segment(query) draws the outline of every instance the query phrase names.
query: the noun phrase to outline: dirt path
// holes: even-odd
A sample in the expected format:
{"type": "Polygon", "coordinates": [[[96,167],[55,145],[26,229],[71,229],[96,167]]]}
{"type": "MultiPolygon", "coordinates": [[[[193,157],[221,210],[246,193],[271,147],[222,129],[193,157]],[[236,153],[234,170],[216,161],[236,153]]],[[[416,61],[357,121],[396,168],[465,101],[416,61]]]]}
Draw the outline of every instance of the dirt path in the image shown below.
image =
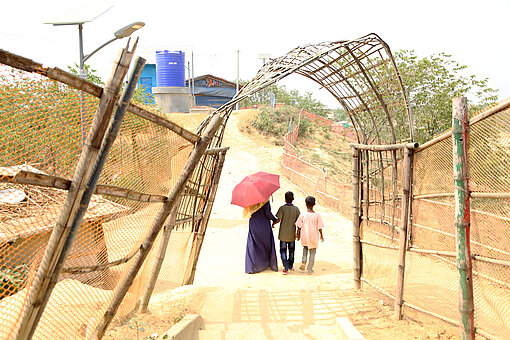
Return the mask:
{"type": "MultiPolygon", "coordinates": [[[[245,135],[236,126],[246,113],[242,111],[231,116],[224,139],[224,146],[230,146],[226,159],[211,217],[198,263],[194,285],[171,290],[179,285],[186,259],[187,233],[174,232],[171,237],[170,246],[156,288],[149,307],[149,315],[137,317],[135,324],[144,323],[152,330],[149,334],[161,332],[161,325],[166,326],[169,320],[178,321],[186,311],[198,313],[204,317],[207,331],[215,332],[215,339],[325,339],[328,333],[316,328],[333,324],[335,317],[346,316],[369,339],[447,339],[456,338],[456,332],[447,332],[435,325],[426,326],[409,320],[397,322],[392,319],[392,309],[377,299],[367,297],[352,288],[352,222],[333,211],[321,206],[319,201],[316,209],[323,217],[326,226],[324,230],[325,242],[320,244],[316,255],[315,274],[309,275],[297,270],[286,275],[268,270],[257,274],[244,274],[244,267],[247,232],[247,220],[242,219],[242,208],[229,204],[233,187],[248,174],[261,171],[280,174],[281,147],[273,146],[258,134],[245,135]]],[[[272,208],[273,213],[284,203],[283,194],[289,190],[295,192],[295,203],[301,210],[305,210],[303,193],[285,178],[281,176],[281,188],[275,193],[272,208]]],[[[112,330],[112,339],[120,337],[136,339],[132,320],[130,329],[123,333],[112,330]]],[[[302,246],[296,242],[296,263],[300,262],[302,246]]],[[[279,245],[277,228],[274,232],[277,250],[279,245]]],[[[283,266],[278,258],[280,271],[283,266]]]]}
{"type": "MultiPolygon", "coordinates": [[[[241,219],[242,209],[230,204],[231,193],[235,185],[248,174],[258,171],[280,173],[281,147],[271,145],[257,135],[246,135],[240,132],[237,125],[242,113],[231,115],[223,144],[230,147],[226,160],[207,233],[198,264],[194,285],[208,288],[208,293],[199,311],[206,321],[206,328],[221,329],[224,338],[250,338],[303,338],[308,339],[319,338],[325,335],[313,329],[314,325],[331,325],[336,316],[347,316],[368,339],[397,338],[401,339],[450,338],[448,334],[443,334],[434,327],[427,328],[420,324],[408,321],[396,322],[391,319],[392,312],[390,308],[382,305],[381,301],[367,298],[352,289],[352,222],[333,211],[319,205],[315,209],[323,216],[326,226],[324,230],[325,242],[318,246],[314,276],[297,270],[285,276],[280,272],[267,271],[251,275],[244,273],[244,266],[247,229],[247,220],[241,219]],[[288,336],[281,332],[281,327],[286,329],[288,336]]],[[[301,210],[305,210],[303,193],[285,178],[281,176],[281,188],[275,193],[272,207],[273,213],[284,203],[283,194],[289,190],[295,192],[295,203],[301,210]]],[[[302,246],[296,243],[296,262],[299,263],[302,253],[302,246]]],[[[279,243],[276,228],[274,234],[277,247],[279,243]]],[[[282,268],[280,258],[278,264],[282,268]]]]}

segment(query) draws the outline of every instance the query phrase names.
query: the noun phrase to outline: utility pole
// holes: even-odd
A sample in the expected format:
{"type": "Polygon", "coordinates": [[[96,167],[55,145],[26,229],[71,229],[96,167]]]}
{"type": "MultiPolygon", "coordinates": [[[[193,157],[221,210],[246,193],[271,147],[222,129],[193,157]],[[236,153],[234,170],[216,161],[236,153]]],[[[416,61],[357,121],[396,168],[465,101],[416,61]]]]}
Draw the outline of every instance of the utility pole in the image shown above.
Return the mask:
{"type": "MultiPolygon", "coordinates": [[[[266,63],[266,59],[268,59],[270,58],[270,54],[259,54],[258,57],[260,59],[262,59],[263,63],[263,67],[264,67],[266,63]]],[[[263,90],[262,88],[263,105],[264,106],[265,106],[266,96],[265,87],[263,90]]]]}
{"type": "MultiPolygon", "coordinates": [[[[239,92],[239,55],[240,51],[238,49],[237,52],[237,71],[236,88],[236,97],[239,92]]],[[[239,110],[239,103],[237,103],[236,106],[236,110],[239,110]]]]}

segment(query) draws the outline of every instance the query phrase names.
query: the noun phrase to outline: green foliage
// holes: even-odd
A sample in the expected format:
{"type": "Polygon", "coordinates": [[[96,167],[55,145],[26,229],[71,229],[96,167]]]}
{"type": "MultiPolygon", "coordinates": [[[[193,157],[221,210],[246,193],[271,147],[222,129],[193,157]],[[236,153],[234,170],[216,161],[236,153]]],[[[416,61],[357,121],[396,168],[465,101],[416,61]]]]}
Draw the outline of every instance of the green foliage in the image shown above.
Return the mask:
{"type": "MultiPolygon", "coordinates": [[[[146,87],[143,85],[139,85],[135,90],[132,96],[132,101],[139,104],[154,103],[154,95],[146,90],[146,87]]],[[[97,70],[92,69],[90,65],[84,65],[85,70],[87,75],[87,80],[97,85],[102,86],[105,84],[99,75],[97,75],[97,70]]],[[[72,66],[67,66],[69,73],[74,74],[72,75],[80,76],[79,69],[79,65],[75,64],[72,66]]],[[[122,89],[126,88],[124,83],[122,89]]],[[[149,106],[155,106],[154,104],[149,106]]],[[[158,110],[160,108],[155,108],[158,110]]]]}
{"type": "Polygon", "coordinates": [[[281,106],[277,108],[273,109],[262,108],[259,114],[255,118],[251,123],[255,128],[264,133],[278,137],[283,137],[289,130],[289,123],[292,118],[292,122],[297,122],[298,116],[298,110],[292,107],[288,106],[281,106]]]}
{"type": "Polygon", "coordinates": [[[321,116],[326,116],[328,112],[325,105],[312,97],[312,93],[308,92],[302,94],[297,90],[288,90],[284,85],[280,86],[274,84],[258,92],[249,98],[245,99],[241,104],[241,106],[248,106],[268,104],[271,97],[274,96],[277,103],[293,106],[300,109],[302,108],[321,116]]]}
{"type": "Polygon", "coordinates": [[[307,117],[303,117],[303,118],[301,121],[301,123],[298,130],[298,135],[299,137],[303,137],[309,134],[313,129],[313,125],[312,123],[307,117]]]}
{"type": "MultiPolygon", "coordinates": [[[[84,66],[85,72],[87,76],[87,80],[95,84],[100,86],[104,85],[104,83],[101,78],[97,75],[97,70],[91,68],[91,66],[85,64],[84,66]]],[[[72,75],[80,76],[79,67],[79,65],[75,63],[74,66],[67,66],[68,68],[69,73],[74,74],[72,75]]]]}
{"type": "Polygon", "coordinates": [[[186,313],[186,309],[181,309],[178,315],[174,316],[173,318],[173,322],[176,323],[180,322],[184,317],[186,313]]]}
{"type": "Polygon", "coordinates": [[[0,267],[0,290],[1,294],[0,298],[13,294],[24,288],[29,272],[30,268],[28,264],[22,264],[11,268],[7,267],[0,267]]]}
{"type": "Polygon", "coordinates": [[[333,111],[333,116],[335,121],[348,121],[349,119],[349,118],[346,111],[344,109],[338,108],[333,111]]]}
{"type": "Polygon", "coordinates": [[[408,92],[410,104],[414,119],[415,139],[419,142],[426,141],[451,127],[452,97],[466,96],[470,102],[470,111],[476,111],[492,103],[497,101],[497,90],[487,87],[488,79],[479,79],[474,75],[466,75],[467,66],[463,65],[452,59],[451,55],[441,53],[422,58],[417,57],[414,50],[403,50],[395,52],[395,57],[404,85],[408,92]]]}

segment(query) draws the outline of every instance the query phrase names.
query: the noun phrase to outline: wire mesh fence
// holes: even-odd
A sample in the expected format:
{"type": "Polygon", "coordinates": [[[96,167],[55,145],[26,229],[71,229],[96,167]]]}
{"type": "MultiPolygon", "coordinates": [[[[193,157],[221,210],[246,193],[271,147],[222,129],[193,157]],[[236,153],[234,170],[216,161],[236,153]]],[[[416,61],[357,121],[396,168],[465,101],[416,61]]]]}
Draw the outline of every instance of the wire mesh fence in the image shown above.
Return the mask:
{"type": "MultiPolygon", "coordinates": [[[[471,236],[470,243],[473,265],[474,309],[474,321],[477,333],[489,338],[504,338],[510,329],[510,303],[510,254],[508,246],[510,238],[508,224],[509,193],[508,170],[508,138],[510,106],[507,101],[494,108],[488,108],[471,118],[468,137],[469,151],[468,157],[471,204],[471,236]]],[[[414,156],[412,197],[405,258],[405,275],[403,289],[403,304],[425,313],[432,321],[437,318],[459,325],[459,279],[456,256],[455,204],[453,174],[452,141],[451,132],[446,132],[443,136],[425,144],[422,148],[417,149],[414,156]]],[[[391,176],[392,164],[384,161],[393,158],[378,151],[364,151],[362,155],[361,186],[363,194],[360,209],[363,221],[361,235],[363,261],[362,280],[395,299],[397,294],[399,257],[402,203],[402,178],[404,167],[401,154],[397,154],[397,176],[391,176]],[[393,205],[392,185],[396,186],[396,199],[393,205]],[[377,178],[381,171],[385,176],[377,178]]]]}
{"type": "MultiPolygon", "coordinates": [[[[34,280],[50,237],[72,184],[72,178],[99,102],[96,97],[33,72],[20,70],[6,65],[0,65],[0,214],[0,274],[3,278],[0,282],[0,337],[6,339],[16,337],[34,280]]],[[[145,119],[138,114],[126,113],[118,135],[113,143],[96,188],[72,246],[33,335],[33,339],[75,339],[92,337],[124,280],[171,190],[180,176],[193,148],[193,141],[169,122],[160,122],[156,112],[144,107],[144,114],[151,119],[145,119]]],[[[189,185],[188,195],[195,206],[192,210],[187,203],[182,205],[181,221],[195,214],[190,211],[203,211],[206,199],[196,200],[197,195],[208,197],[212,171],[219,154],[204,155],[194,183],[189,185]]],[[[143,294],[156,260],[156,252],[152,251],[131,284],[116,313],[118,320],[133,311],[143,294]]],[[[159,244],[162,238],[160,234],[154,244],[159,244]]]]}
{"type": "MultiPolygon", "coordinates": [[[[301,110],[299,120],[294,129],[284,136],[284,144],[282,160],[282,174],[286,177],[308,195],[314,195],[320,204],[340,211],[346,216],[350,214],[351,206],[350,201],[352,198],[352,185],[350,184],[348,175],[344,177],[346,182],[340,182],[330,179],[325,171],[317,166],[305,161],[299,157],[299,151],[294,145],[297,139],[301,120],[306,114],[309,118],[312,113],[301,110]]],[[[326,124],[328,126],[339,135],[343,135],[343,131],[339,132],[335,131],[331,126],[326,124]]]]}
{"type": "MultiPolygon", "coordinates": [[[[471,197],[471,249],[473,256],[473,274],[475,321],[477,333],[489,338],[503,338],[509,332],[510,264],[508,202],[510,196],[508,170],[510,104],[500,109],[488,108],[471,118],[469,137],[469,169],[471,197]]],[[[440,320],[459,325],[459,282],[456,258],[455,202],[454,195],[452,139],[451,135],[431,142],[416,150],[412,165],[413,184],[411,190],[412,199],[407,236],[403,293],[403,305],[421,312],[421,319],[438,327],[438,332],[443,326],[440,320]]],[[[402,217],[402,197],[404,169],[402,148],[397,150],[360,150],[360,217],[363,222],[361,230],[362,256],[362,281],[394,301],[398,285],[399,252],[402,217]]],[[[323,185],[326,175],[322,169],[300,159],[298,150],[294,146],[299,126],[285,136],[282,164],[282,173],[307,194],[314,194],[321,198],[320,203],[335,209],[350,217],[352,201],[352,184],[333,183],[325,190],[323,185]],[[331,188],[342,188],[335,193],[331,188]]]]}

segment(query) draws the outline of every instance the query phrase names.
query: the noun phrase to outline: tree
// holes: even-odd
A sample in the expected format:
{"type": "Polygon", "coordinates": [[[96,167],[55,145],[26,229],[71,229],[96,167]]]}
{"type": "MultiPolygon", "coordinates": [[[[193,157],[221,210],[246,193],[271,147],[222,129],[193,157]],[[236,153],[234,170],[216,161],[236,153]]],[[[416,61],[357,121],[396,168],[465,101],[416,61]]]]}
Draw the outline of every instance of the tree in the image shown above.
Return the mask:
{"type": "Polygon", "coordinates": [[[334,110],[333,114],[334,118],[337,122],[340,121],[349,121],[349,118],[345,109],[339,108],[338,108],[334,110]]]}
{"type": "Polygon", "coordinates": [[[284,85],[280,86],[274,84],[256,93],[242,102],[242,106],[262,105],[265,103],[269,102],[269,98],[274,95],[276,102],[282,104],[293,106],[300,109],[302,108],[321,116],[327,116],[327,110],[325,105],[319,101],[313,98],[311,92],[307,92],[303,95],[297,90],[288,90],[284,85]]]}
{"type": "Polygon", "coordinates": [[[466,75],[467,67],[452,59],[451,55],[441,53],[422,58],[417,57],[414,50],[400,50],[395,53],[395,59],[405,87],[409,96],[410,107],[413,114],[415,134],[415,139],[419,142],[424,142],[451,127],[451,114],[452,106],[451,101],[453,97],[462,96],[467,97],[470,104],[470,111],[475,112],[498,100],[497,91],[487,86],[488,78],[480,79],[474,75],[466,75]]]}

